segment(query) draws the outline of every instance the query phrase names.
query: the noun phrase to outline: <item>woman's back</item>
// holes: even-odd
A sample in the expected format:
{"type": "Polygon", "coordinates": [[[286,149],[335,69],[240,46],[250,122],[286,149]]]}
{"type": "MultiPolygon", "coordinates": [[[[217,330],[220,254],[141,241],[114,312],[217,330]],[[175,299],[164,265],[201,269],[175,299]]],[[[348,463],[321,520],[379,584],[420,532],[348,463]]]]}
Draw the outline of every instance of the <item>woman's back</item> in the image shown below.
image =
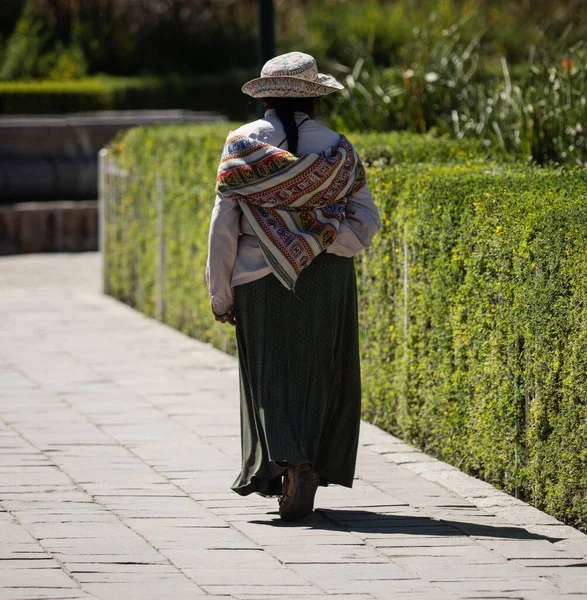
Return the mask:
{"type": "MultiPolygon", "coordinates": [[[[212,304],[219,315],[225,312],[233,303],[233,288],[265,276],[271,272],[251,224],[234,199],[218,194],[212,217],[208,261],[206,274],[212,304]]],[[[369,245],[372,237],[380,226],[380,219],[367,185],[347,199],[345,218],[340,225],[336,240],[327,248],[326,252],[348,257],[356,254],[369,245]]],[[[296,111],[294,115],[298,136],[297,155],[316,153],[338,146],[341,138],[340,134],[315,121],[306,112],[296,111]]],[[[289,151],[288,140],[283,123],[275,109],[268,109],[263,118],[246,124],[231,132],[229,136],[241,135],[289,151]]]]}
{"type": "MultiPolygon", "coordinates": [[[[339,143],[340,135],[314,120],[304,113],[296,111],[295,116],[299,137],[297,154],[319,153],[339,143]]],[[[234,131],[234,135],[242,135],[288,150],[287,136],[282,123],[274,109],[270,109],[265,112],[265,117],[246,124],[234,131]]],[[[260,269],[264,267],[265,263],[260,252],[258,241],[254,238],[241,239],[241,258],[243,253],[250,254],[254,251],[260,269]]],[[[244,215],[240,215],[239,228],[240,232],[245,234],[254,235],[253,229],[244,215]]],[[[239,273],[245,270],[238,263],[233,282],[239,282],[239,273]]]]}

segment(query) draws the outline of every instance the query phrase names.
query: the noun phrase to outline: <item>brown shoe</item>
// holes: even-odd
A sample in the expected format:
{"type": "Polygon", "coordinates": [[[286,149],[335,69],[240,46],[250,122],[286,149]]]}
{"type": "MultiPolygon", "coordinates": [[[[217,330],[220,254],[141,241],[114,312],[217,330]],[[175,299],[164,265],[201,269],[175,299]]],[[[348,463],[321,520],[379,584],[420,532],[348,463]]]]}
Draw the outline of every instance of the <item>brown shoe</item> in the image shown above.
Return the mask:
{"type": "Polygon", "coordinates": [[[284,493],[279,499],[279,514],[282,519],[288,521],[293,521],[302,519],[309,515],[313,512],[314,499],[319,483],[319,475],[313,470],[309,464],[304,464],[289,468],[284,478],[284,493]],[[286,485],[289,491],[285,492],[286,485]]]}

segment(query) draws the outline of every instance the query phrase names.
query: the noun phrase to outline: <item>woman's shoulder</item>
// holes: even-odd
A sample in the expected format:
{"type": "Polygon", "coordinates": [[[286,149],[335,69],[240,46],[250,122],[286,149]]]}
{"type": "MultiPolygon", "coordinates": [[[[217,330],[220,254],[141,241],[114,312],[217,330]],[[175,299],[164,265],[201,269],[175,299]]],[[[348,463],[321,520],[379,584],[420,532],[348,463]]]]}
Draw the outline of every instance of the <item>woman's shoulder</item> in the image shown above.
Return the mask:
{"type": "MultiPolygon", "coordinates": [[[[325,148],[334,146],[338,144],[340,139],[340,134],[314,119],[307,117],[303,118],[301,115],[297,118],[300,134],[300,148],[310,152],[318,152],[325,148]]],[[[268,115],[264,117],[244,124],[232,132],[231,135],[241,135],[262,141],[271,144],[276,144],[282,142],[285,134],[280,119],[274,115],[268,115]]]]}
{"type": "Polygon", "coordinates": [[[278,127],[277,127],[274,119],[264,117],[244,124],[232,132],[233,135],[240,135],[263,141],[270,142],[272,138],[276,136],[278,127]]]}
{"type": "Polygon", "coordinates": [[[340,138],[340,133],[336,132],[320,122],[314,119],[307,121],[308,131],[318,135],[326,140],[332,144],[330,145],[336,145],[340,138]]]}

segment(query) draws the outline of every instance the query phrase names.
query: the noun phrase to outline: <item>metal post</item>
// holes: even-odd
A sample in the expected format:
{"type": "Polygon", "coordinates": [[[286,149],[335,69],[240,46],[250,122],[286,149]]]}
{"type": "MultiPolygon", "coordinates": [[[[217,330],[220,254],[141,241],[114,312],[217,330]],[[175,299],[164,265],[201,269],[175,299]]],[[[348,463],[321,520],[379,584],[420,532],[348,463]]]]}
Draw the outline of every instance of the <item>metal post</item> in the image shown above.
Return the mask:
{"type": "Polygon", "coordinates": [[[157,241],[157,272],[156,295],[156,316],[158,320],[164,321],[164,288],[165,266],[165,250],[164,227],[164,192],[163,181],[158,176],[157,181],[157,241]]]}
{"type": "MultiPolygon", "coordinates": [[[[274,4],[273,0],[259,0],[259,71],[267,61],[274,57],[275,52],[274,4]]],[[[259,98],[255,103],[257,113],[262,117],[264,110],[264,104],[259,98]]]]}
{"type": "Polygon", "coordinates": [[[110,290],[108,271],[106,263],[107,244],[108,204],[107,175],[106,177],[108,154],[106,147],[99,152],[98,163],[99,174],[98,177],[98,201],[99,219],[98,223],[99,231],[99,247],[101,262],[101,272],[102,290],[104,294],[109,294],[110,290]]]}
{"type": "Polygon", "coordinates": [[[259,9],[259,21],[260,43],[260,58],[261,66],[274,56],[275,48],[274,6],[273,0],[260,0],[259,9]]]}
{"type": "Polygon", "coordinates": [[[408,297],[409,291],[409,278],[408,274],[409,266],[408,252],[409,252],[407,241],[404,241],[404,299],[404,335],[406,347],[407,349],[408,331],[408,321],[409,301],[408,297]]]}

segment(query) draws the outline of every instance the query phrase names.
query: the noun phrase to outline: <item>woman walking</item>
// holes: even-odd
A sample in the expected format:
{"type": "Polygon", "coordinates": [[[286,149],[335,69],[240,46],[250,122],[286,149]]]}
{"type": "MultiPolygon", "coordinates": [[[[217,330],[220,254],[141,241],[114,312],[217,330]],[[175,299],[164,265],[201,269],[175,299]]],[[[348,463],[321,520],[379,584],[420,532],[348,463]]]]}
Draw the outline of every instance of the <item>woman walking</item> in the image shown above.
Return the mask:
{"type": "Polygon", "coordinates": [[[265,101],[265,117],[230,132],[218,168],[217,195],[210,227],[207,279],[213,313],[218,321],[236,325],[241,403],[242,468],[231,489],[241,495],[279,496],[279,514],[283,520],[298,520],[312,513],[317,486],[332,484],[352,487],[359,439],[361,400],[356,282],[353,256],[369,246],[381,223],[371,196],[360,160],[348,139],[314,121],[316,98],[344,88],[333,77],[318,73],[314,58],[298,51],[275,57],[263,66],[261,77],[245,83],[242,92],[265,101]]]}

